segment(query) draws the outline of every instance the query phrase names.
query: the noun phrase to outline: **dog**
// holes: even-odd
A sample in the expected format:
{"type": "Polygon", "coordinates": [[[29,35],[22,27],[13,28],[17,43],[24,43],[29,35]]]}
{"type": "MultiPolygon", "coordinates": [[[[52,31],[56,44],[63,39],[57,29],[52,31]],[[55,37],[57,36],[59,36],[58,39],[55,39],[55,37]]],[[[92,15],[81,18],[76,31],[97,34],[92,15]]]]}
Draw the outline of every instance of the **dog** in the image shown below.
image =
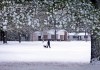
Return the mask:
{"type": "Polygon", "coordinates": [[[44,45],[44,48],[48,48],[48,46],[46,45],[44,45]]]}

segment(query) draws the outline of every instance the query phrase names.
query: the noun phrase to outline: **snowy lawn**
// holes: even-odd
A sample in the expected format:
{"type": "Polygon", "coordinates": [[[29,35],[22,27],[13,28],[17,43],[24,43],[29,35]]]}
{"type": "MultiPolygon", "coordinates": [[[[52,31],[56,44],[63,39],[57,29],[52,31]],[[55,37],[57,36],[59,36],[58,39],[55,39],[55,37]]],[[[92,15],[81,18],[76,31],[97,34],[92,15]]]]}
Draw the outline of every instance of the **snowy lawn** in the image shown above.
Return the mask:
{"type": "Polygon", "coordinates": [[[57,41],[59,42],[55,41],[52,41],[51,44],[51,48],[44,48],[43,46],[43,42],[35,41],[31,42],[23,42],[19,44],[18,42],[8,42],[8,44],[0,44],[0,62],[65,62],[65,63],[67,62],[72,63],[70,62],[78,63],[76,62],[81,63],[88,63],[90,62],[91,52],[91,42],[89,41],[85,42],[87,41],[57,41]]]}
{"type": "Polygon", "coordinates": [[[44,63],[40,62],[4,62],[2,63],[1,61],[0,66],[0,70],[100,70],[100,61],[96,62],[94,65],[94,63],[86,64],[82,63],[84,64],[73,63],[69,64],[71,63],[52,63],[44,62],[46,63],[42,62],[44,63]]]}

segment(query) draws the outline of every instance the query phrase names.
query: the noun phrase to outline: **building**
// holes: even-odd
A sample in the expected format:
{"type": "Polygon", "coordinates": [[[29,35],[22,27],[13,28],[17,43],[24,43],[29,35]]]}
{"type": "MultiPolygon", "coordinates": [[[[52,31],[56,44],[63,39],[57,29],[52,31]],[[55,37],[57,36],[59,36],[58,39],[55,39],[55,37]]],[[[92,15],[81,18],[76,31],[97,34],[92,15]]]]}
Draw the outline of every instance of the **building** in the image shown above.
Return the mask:
{"type": "Polygon", "coordinates": [[[42,37],[42,32],[41,31],[37,31],[33,33],[33,41],[41,41],[42,37]]]}
{"type": "MultiPolygon", "coordinates": [[[[76,32],[69,33],[65,30],[63,29],[59,29],[61,30],[57,30],[56,33],[56,40],[59,41],[90,41],[91,39],[91,38],[90,34],[84,32],[78,33],[74,33],[76,32]]],[[[45,41],[49,39],[53,41],[55,40],[55,30],[53,29],[45,31],[37,31],[33,33],[33,41],[38,41],[45,40],[45,41]]]]}
{"type": "Polygon", "coordinates": [[[58,30],[57,33],[57,40],[60,41],[67,41],[67,40],[68,36],[67,38],[68,34],[66,30],[58,30]]]}
{"type": "Polygon", "coordinates": [[[87,33],[83,33],[85,32],[81,33],[68,33],[68,40],[71,41],[75,40],[80,41],[90,41],[91,39],[90,35],[87,33]]]}
{"type": "Polygon", "coordinates": [[[47,31],[48,33],[48,39],[53,40],[51,41],[55,40],[55,31],[56,30],[52,29],[47,31]]]}
{"type": "MultiPolygon", "coordinates": [[[[37,31],[33,33],[33,41],[35,41],[48,40],[49,39],[53,41],[55,40],[55,30],[53,29],[45,31],[40,32],[42,31],[37,31]]],[[[67,33],[68,34],[66,30],[57,30],[56,33],[56,39],[59,41],[67,41],[67,35],[68,37],[67,33]]]]}

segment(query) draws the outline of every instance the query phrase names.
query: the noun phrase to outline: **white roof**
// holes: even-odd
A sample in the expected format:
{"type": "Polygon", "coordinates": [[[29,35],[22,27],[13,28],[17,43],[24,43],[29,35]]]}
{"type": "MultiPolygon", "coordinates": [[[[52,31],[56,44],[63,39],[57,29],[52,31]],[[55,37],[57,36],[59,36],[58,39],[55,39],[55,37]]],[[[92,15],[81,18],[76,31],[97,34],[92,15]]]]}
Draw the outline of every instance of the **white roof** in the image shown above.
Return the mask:
{"type": "Polygon", "coordinates": [[[50,33],[48,34],[55,34],[55,30],[53,29],[50,30],[46,32],[50,33]]]}
{"type": "Polygon", "coordinates": [[[88,35],[88,33],[78,33],[78,35],[88,35]]]}
{"type": "Polygon", "coordinates": [[[33,32],[36,33],[42,33],[39,31],[35,31],[37,32],[33,32]]]}
{"type": "Polygon", "coordinates": [[[78,35],[75,33],[68,33],[68,35],[78,35]]]}
{"type": "Polygon", "coordinates": [[[34,32],[36,35],[41,36],[41,32],[39,31],[34,32]]]}
{"type": "Polygon", "coordinates": [[[90,35],[87,33],[85,34],[85,32],[83,33],[68,33],[68,35],[86,35],[90,35]]]}
{"type": "MultiPolygon", "coordinates": [[[[57,31],[56,29],[57,33],[58,34],[64,35],[64,32],[67,31],[62,29],[57,31]]],[[[52,30],[46,31],[50,34],[54,34],[53,35],[55,34],[55,30],[54,29],[50,29],[52,30]]]]}
{"type": "Polygon", "coordinates": [[[64,35],[64,32],[67,30],[59,30],[58,29],[57,34],[64,35]]]}

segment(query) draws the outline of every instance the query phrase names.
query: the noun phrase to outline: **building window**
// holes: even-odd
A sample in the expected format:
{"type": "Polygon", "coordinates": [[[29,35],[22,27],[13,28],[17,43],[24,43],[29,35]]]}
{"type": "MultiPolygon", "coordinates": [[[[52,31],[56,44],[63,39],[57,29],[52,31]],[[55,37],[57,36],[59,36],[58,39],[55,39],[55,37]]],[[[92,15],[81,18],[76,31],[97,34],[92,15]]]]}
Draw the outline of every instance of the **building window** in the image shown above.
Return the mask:
{"type": "Polygon", "coordinates": [[[89,37],[85,35],[84,38],[88,38],[89,37]]]}
{"type": "Polygon", "coordinates": [[[77,36],[73,36],[73,38],[77,38],[77,36]]]}

